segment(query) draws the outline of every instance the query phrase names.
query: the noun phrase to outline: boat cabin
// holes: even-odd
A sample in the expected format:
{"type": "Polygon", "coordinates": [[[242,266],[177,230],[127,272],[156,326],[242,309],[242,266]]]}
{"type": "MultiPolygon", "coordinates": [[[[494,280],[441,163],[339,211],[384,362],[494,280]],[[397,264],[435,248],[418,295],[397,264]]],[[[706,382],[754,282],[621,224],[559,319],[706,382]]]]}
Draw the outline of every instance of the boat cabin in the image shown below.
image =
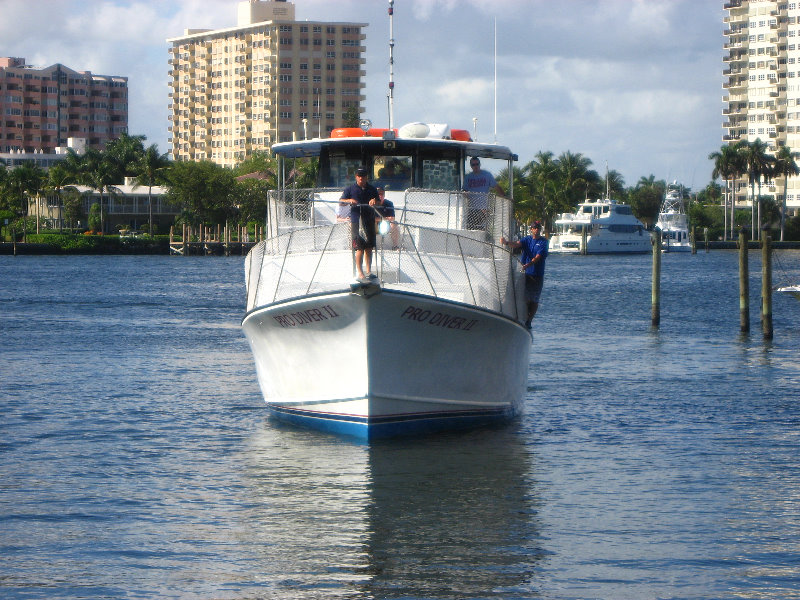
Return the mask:
{"type": "MultiPolygon", "coordinates": [[[[356,169],[365,165],[370,171],[370,183],[390,191],[403,191],[410,188],[418,188],[453,191],[462,189],[465,173],[464,166],[471,156],[482,158],[505,160],[510,169],[518,157],[505,147],[450,139],[426,138],[385,138],[357,137],[317,139],[275,144],[272,149],[282,161],[293,158],[318,157],[318,188],[343,188],[353,183],[356,169]]],[[[514,190],[508,190],[509,198],[514,190]]]]}

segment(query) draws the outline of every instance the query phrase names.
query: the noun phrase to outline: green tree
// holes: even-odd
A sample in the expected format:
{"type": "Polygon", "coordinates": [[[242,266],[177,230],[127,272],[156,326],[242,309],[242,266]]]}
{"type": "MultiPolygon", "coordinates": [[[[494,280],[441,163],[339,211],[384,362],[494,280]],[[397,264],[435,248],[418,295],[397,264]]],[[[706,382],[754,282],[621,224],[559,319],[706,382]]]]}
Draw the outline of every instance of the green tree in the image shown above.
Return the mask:
{"type": "Polygon", "coordinates": [[[359,127],[361,118],[360,113],[357,107],[351,105],[345,112],[343,116],[343,127],[359,127]]]}
{"type": "Polygon", "coordinates": [[[102,208],[101,204],[95,202],[91,204],[88,217],[88,225],[90,229],[96,232],[101,231],[104,221],[102,215],[102,208]]]}
{"type": "Polygon", "coordinates": [[[577,206],[584,199],[592,197],[599,197],[602,193],[601,179],[597,172],[591,169],[592,161],[580,153],[574,153],[567,151],[559,156],[556,162],[558,169],[559,193],[561,206],[572,208],[577,206]]]}
{"type": "Polygon", "coordinates": [[[106,143],[103,155],[109,164],[112,165],[115,172],[115,183],[120,184],[124,182],[124,177],[134,177],[138,175],[138,166],[145,152],[144,145],[146,137],[142,135],[132,136],[123,132],[119,138],[110,141],[106,143]]]}
{"type": "Polygon", "coordinates": [[[651,226],[656,222],[665,193],[666,186],[666,182],[662,180],[656,180],[654,175],[642,176],[637,184],[628,194],[628,198],[630,202],[633,213],[641,220],[649,226],[651,226]]]}
{"type": "Polygon", "coordinates": [[[625,183],[624,178],[617,170],[609,170],[602,181],[602,185],[611,198],[618,198],[622,199],[626,196],[625,183]]]}
{"type": "Polygon", "coordinates": [[[767,145],[758,138],[752,142],[740,142],[741,150],[746,167],[746,171],[751,191],[751,222],[752,228],[751,239],[759,239],[760,215],[761,207],[760,202],[762,177],[769,177],[771,164],[773,159],[767,152],[767,145]],[[758,205],[758,225],[756,222],[756,205],[758,205]],[[758,186],[758,194],[756,194],[756,183],[758,186]]]}
{"type": "Polygon", "coordinates": [[[73,174],[68,167],[61,163],[57,163],[49,168],[47,172],[47,178],[44,188],[45,192],[49,195],[54,195],[60,211],[59,220],[59,229],[63,229],[63,222],[65,218],[64,212],[65,212],[63,193],[66,190],[78,191],[72,184],[76,182],[78,176],[73,174]]]}
{"type": "Polygon", "coordinates": [[[236,196],[234,192],[236,182],[233,172],[209,161],[173,163],[168,173],[168,185],[167,200],[182,209],[182,216],[185,221],[195,225],[202,223],[220,224],[235,216],[237,212],[235,204],[236,196]]]}
{"type": "Polygon", "coordinates": [[[151,238],[153,234],[152,191],[153,186],[166,181],[166,173],[170,165],[168,155],[159,153],[157,145],[153,144],[144,151],[139,158],[134,167],[135,178],[134,183],[134,188],[141,186],[148,186],[148,232],[151,238]]]}
{"type": "Polygon", "coordinates": [[[728,230],[726,226],[728,211],[728,201],[730,201],[731,210],[730,208],[731,220],[730,235],[733,236],[733,218],[735,202],[735,189],[734,189],[736,178],[745,171],[743,156],[740,145],[732,145],[728,144],[721,147],[720,151],[709,153],[708,159],[714,161],[714,168],[712,172],[712,179],[716,179],[721,178],[725,184],[726,193],[723,204],[723,239],[727,239],[728,234],[728,230]]]}
{"type": "Polygon", "coordinates": [[[795,161],[796,154],[791,151],[787,146],[782,145],[775,157],[773,167],[773,174],[784,179],[783,192],[780,213],[780,241],[784,241],[786,205],[788,182],[790,176],[797,176],[800,172],[800,168],[795,161]]]}
{"type": "MultiPolygon", "coordinates": [[[[21,165],[11,170],[7,178],[6,185],[12,196],[17,199],[18,205],[20,208],[19,214],[23,220],[23,235],[27,235],[28,197],[35,197],[38,206],[40,192],[44,184],[46,176],[45,171],[40,167],[31,161],[26,161],[21,165]]],[[[38,228],[38,217],[36,222],[38,228]]]]}
{"type": "Polygon", "coordinates": [[[538,151],[533,160],[524,166],[522,170],[524,188],[528,194],[523,207],[526,217],[524,221],[528,222],[534,219],[541,219],[546,231],[560,212],[571,208],[565,200],[565,196],[559,194],[559,166],[552,152],[546,151],[538,151]]]}
{"type": "Polygon", "coordinates": [[[120,172],[117,163],[107,153],[103,153],[90,148],[83,156],[80,182],[98,192],[100,208],[100,232],[105,234],[105,216],[106,210],[103,202],[105,193],[111,194],[120,193],[115,185],[119,180],[120,172]]]}

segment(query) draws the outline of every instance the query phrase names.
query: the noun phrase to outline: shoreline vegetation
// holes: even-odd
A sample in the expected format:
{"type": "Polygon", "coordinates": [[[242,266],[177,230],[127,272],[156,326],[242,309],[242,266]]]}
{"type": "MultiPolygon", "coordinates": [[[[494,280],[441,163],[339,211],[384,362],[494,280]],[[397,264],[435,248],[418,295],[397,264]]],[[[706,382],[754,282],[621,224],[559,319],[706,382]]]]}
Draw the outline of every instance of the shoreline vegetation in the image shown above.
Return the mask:
{"type": "MultiPolygon", "coordinates": [[[[170,255],[170,237],[166,235],[146,236],[91,235],[71,234],[28,234],[26,242],[16,242],[6,241],[0,242],[0,255],[170,255]]],[[[239,248],[227,252],[224,243],[216,242],[207,244],[205,250],[191,255],[205,255],[218,256],[247,254],[239,248]]],[[[737,240],[729,241],[708,241],[708,250],[737,249],[737,240]]],[[[800,249],[800,241],[779,241],[771,240],[772,249],[800,249]]],[[[697,244],[697,253],[705,252],[705,242],[701,240],[697,244]]],[[[760,247],[760,241],[748,241],[748,248],[755,249],[760,247]]]]}

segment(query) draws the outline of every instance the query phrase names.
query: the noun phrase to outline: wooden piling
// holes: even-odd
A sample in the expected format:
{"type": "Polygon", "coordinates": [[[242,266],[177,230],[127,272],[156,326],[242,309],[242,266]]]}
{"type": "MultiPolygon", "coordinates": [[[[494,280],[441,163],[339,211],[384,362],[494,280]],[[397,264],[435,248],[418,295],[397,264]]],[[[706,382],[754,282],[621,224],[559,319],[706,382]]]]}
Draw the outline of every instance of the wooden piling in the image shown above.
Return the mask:
{"type": "Polygon", "coordinates": [[[763,335],[764,339],[773,339],[772,303],[772,272],[771,249],[771,237],[766,230],[763,233],[761,242],[762,260],[761,321],[763,335]]]}
{"type": "Polygon", "coordinates": [[[581,238],[580,255],[587,255],[587,229],[584,225],[581,230],[581,238]]]}
{"type": "Polygon", "coordinates": [[[704,230],[704,234],[705,252],[708,253],[709,251],[708,229],[708,227],[705,227],[704,230]]]}
{"type": "Polygon", "coordinates": [[[692,225],[690,237],[691,248],[691,252],[692,254],[696,254],[696,227],[692,225]]]}
{"type": "Polygon", "coordinates": [[[740,309],[740,332],[745,333],[750,332],[749,301],[749,283],[748,260],[748,242],[746,238],[744,229],[740,229],[738,242],[739,252],[739,281],[740,295],[739,299],[740,309]]]}
{"type": "Polygon", "coordinates": [[[652,283],[651,306],[651,325],[658,328],[660,324],[660,282],[661,260],[661,230],[656,230],[651,234],[652,254],[652,283]]]}

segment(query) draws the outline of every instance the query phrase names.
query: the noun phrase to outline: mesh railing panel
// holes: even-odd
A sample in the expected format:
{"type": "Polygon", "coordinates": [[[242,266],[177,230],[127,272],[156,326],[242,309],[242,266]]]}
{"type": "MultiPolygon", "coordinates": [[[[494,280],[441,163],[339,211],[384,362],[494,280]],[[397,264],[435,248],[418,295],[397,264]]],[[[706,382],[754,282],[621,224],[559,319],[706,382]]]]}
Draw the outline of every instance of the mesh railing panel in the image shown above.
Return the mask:
{"type": "MultiPolygon", "coordinates": [[[[395,202],[397,220],[410,225],[454,231],[459,230],[484,231],[488,239],[498,243],[501,236],[510,237],[513,217],[513,201],[491,193],[480,196],[460,191],[411,188],[405,191],[403,202],[395,202]],[[472,210],[478,205],[487,206],[485,210],[472,210]]],[[[317,217],[324,206],[328,214],[334,210],[335,204],[330,200],[323,202],[319,199],[322,194],[338,197],[341,190],[332,188],[308,188],[296,189],[288,188],[281,191],[269,191],[268,224],[270,235],[279,235],[289,230],[318,225],[317,217]]]]}
{"type": "MultiPolygon", "coordinates": [[[[442,230],[399,223],[401,246],[393,251],[390,235],[378,236],[378,244],[373,256],[373,267],[383,288],[417,293],[469,304],[495,311],[516,319],[523,313],[520,294],[521,276],[516,268],[517,262],[509,252],[485,240],[442,230]]],[[[354,274],[353,254],[350,248],[350,223],[331,225],[289,231],[259,244],[252,249],[246,261],[248,310],[275,302],[310,294],[348,290],[354,274]]]]}

